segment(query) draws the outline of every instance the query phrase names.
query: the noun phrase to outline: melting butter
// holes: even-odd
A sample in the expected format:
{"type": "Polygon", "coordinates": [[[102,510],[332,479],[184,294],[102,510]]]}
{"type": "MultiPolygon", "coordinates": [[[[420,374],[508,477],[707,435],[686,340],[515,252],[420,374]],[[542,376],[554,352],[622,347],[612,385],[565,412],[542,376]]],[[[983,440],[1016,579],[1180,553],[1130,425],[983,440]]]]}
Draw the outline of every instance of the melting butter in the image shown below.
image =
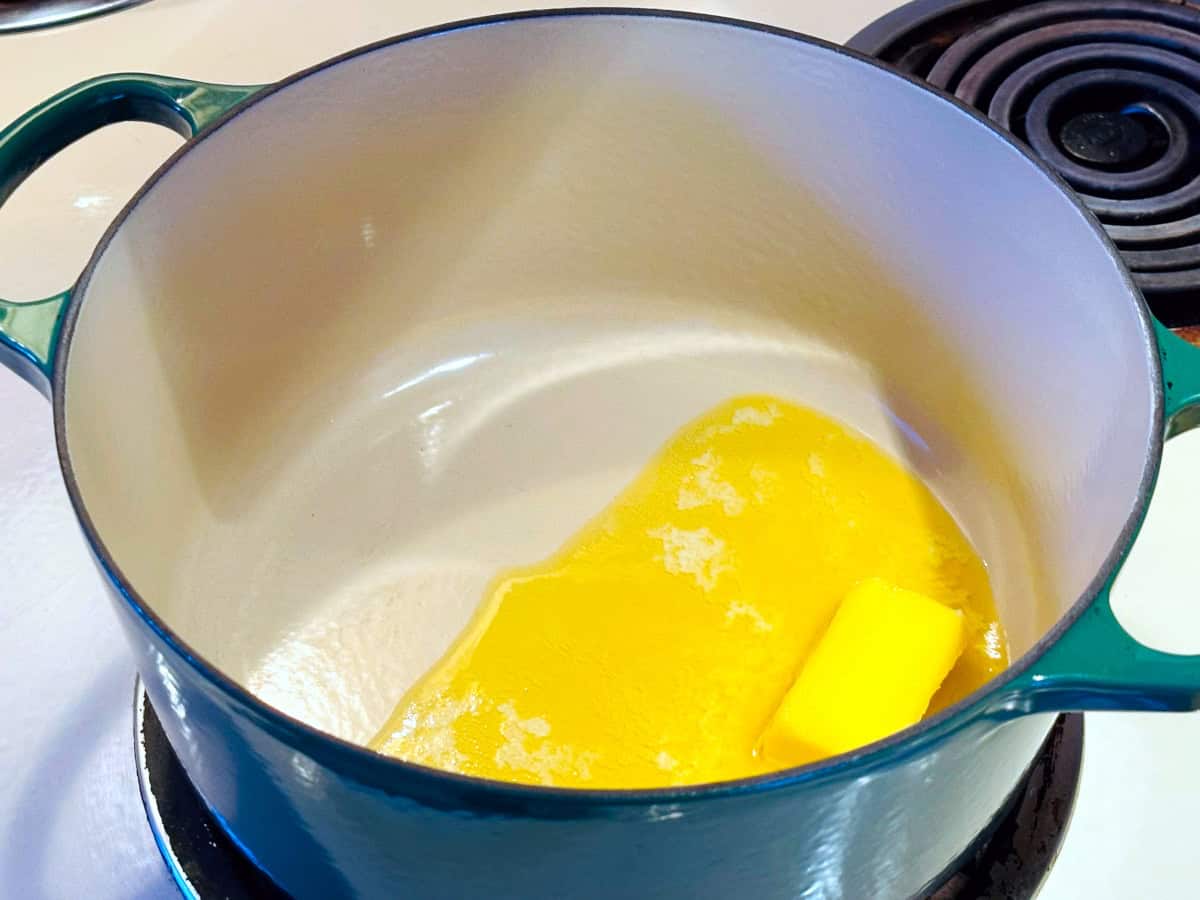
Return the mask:
{"type": "Polygon", "coordinates": [[[489,590],[472,622],[441,661],[407,692],[370,746],[414,763],[482,777],[532,784],[601,788],[658,787],[725,780],[759,774],[785,763],[763,758],[756,749],[764,730],[846,593],[871,576],[921,593],[964,614],[966,648],[930,708],[936,709],[964,696],[1004,668],[1008,660],[984,565],[946,510],[921,481],[862,436],[827,416],[772,396],[730,399],[682,428],[619,496],[547,561],[501,573],[489,590]]]}

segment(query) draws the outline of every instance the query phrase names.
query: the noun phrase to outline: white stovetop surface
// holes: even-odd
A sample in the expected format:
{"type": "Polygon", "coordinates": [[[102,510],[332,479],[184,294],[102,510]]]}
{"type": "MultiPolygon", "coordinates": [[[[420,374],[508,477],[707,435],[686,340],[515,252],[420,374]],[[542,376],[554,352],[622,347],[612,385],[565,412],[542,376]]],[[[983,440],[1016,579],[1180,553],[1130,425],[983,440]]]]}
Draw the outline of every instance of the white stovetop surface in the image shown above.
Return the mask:
{"type": "MultiPolygon", "coordinates": [[[[76,527],[55,464],[49,409],[40,396],[0,368],[0,898],[88,898],[96,900],[158,900],[177,896],[147,829],[134,776],[131,715],[133,668],[76,527]]],[[[429,24],[499,11],[496,0],[336,0],[154,0],[143,6],[64,28],[0,37],[0,124],[73,81],[105,72],[137,69],[225,82],[265,82],[369,41],[429,24]]],[[[1200,814],[1200,716],[1098,714],[1088,716],[1084,774],[1075,818],[1042,900],[1196,896],[1195,823],[1200,814]]],[[[108,221],[180,139],[155,125],[120,125],[91,136],[43,167],[0,212],[0,296],[28,300],[58,291],[74,279],[108,221]]],[[[1118,604],[1144,635],[1176,650],[1200,650],[1200,598],[1187,570],[1200,510],[1200,432],[1169,446],[1161,486],[1141,543],[1121,582],[1118,604]]],[[[771,22],[841,42],[899,0],[753,0],[657,3],[771,22]]]]}

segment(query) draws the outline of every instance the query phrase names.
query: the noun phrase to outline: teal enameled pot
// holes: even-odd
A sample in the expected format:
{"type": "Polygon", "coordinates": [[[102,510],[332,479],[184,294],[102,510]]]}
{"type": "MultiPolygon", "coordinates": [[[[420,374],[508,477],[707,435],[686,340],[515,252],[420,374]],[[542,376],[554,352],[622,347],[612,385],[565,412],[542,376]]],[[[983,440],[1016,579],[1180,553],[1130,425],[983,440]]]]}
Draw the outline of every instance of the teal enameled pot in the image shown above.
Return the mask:
{"type": "MultiPolygon", "coordinates": [[[[677,13],[577,10],[508,15],[385,40],[266,87],[224,87],[132,73],[95,79],[59,94],[0,132],[0,198],[61,147],[110,122],[135,118],[169,125],[189,138],[118,216],[73,287],[45,301],[0,304],[0,357],[50,396],[65,484],[167,735],[200,793],[252,858],[295,897],[910,897],[936,878],[997,814],[1062,709],[1192,710],[1200,703],[1200,659],[1155,652],[1129,638],[1111,612],[1108,591],[1147,510],[1165,437],[1200,419],[1200,354],[1153,321],[1108,238],[1075,196],[1026,152],[957,102],[842,48],[764,26],[677,13]],[[727,395],[770,390],[831,411],[903,457],[942,497],[987,561],[1015,663],[964,701],[889,740],[823,763],[745,781],[650,791],[575,791],[494,783],[432,771],[373,754],[357,742],[469,614],[489,571],[542,554],[586,518],[684,420],[727,395]],[[330,645],[357,665],[320,669],[326,647],[286,656],[320,615],[336,631],[385,594],[380,616],[330,645]]],[[[580,671],[581,689],[604,690],[599,673],[580,671]]]]}

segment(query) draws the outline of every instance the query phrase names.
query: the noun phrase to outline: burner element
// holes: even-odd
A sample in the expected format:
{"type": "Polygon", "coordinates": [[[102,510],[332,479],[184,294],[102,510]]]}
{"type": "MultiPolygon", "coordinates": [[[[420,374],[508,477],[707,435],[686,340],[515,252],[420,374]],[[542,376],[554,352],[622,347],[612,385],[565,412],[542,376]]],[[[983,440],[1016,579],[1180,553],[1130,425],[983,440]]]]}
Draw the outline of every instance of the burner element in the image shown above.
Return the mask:
{"type": "Polygon", "coordinates": [[[998,2],[994,0],[919,0],[889,14],[853,37],[848,46],[871,54],[950,93],[984,113],[1027,144],[1077,190],[1114,239],[1156,315],[1170,325],[1200,325],[1200,7],[1163,0],[1050,0],[1046,2],[998,2]]]}
{"type": "Polygon", "coordinates": [[[1142,156],[1150,145],[1150,138],[1146,128],[1133,116],[1122,112],[1096,112],[1082,113],[1068,120],[1061,128],[1058,137],[1064,149],[1079,161],[1099,166],[1128,165],[1142,156]]]}
{"type": "MultiPolygon", "coordinates": [[[[1014,795],[993,824],[927,892],[922,900],[976,900],[980,898],[1027,898],[1035,896],[1058,853],[1072,813],[1081,772],[1084,726],[1082,714],[1060,715],[1014,795]]],[[[201,799],[168,742],[158,718],[139,682],[135,689],[135,753],[139,784],[150,827],[171,873],[187,900],[287,900],[287,896],[241,852],[201,799]]]]}

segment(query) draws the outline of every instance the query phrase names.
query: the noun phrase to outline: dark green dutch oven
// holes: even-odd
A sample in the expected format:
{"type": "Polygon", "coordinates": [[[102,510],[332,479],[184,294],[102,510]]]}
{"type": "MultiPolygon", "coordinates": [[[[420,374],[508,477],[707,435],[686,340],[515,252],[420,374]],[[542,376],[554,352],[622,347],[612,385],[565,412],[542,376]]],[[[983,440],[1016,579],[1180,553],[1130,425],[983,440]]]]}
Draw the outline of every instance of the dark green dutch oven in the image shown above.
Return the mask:
{"type": "MultiPolygon", "coordinates": [[[[359,50],[265,88],[232,88],[143,75],[100,77],[59,94],[0,133],[0,197],[62,146],[109,122],[134,118],[166,124],[190,138],[117,217],[73,289],[41,302],[0,304],[0,357],[52,398],[60,459],[69,494],[171,743],[203,796],[251,856],[293,896],[905,897],[931,882],[996,815],[1046,735],[1055,711],[1089,709],[1192,710],[1200,699],[1200,660],[1150,651],[1125,634],[1110,609],[1109,588],[1147,510],[1165,435],[1196,423],[1200,384],[1198,353],[1152,320],[1102,229],[1053,175],[970,110],[849,51],[768,27],[676,13],[591,10],[514,15],[415,33],[359,50]],[[695,409],[745,386],[783,392],[828,409],[903,452],[954,511],[987,560],[1016,663],[973,696],[901,735],[821,764],[738,782],[651,791],[568,791],[483,782],[401,764],[297,720],[244,689],[251,661],[291,628],[310,598],[471,510],[502,487],[513,496],[615,462],[631,464],[695,409]]],[[[529,551],[516,527],[483,537],[460,529],[460,549],[489,567],[529,551]]],[[[397,631],[414,647],[437,644],[399,606],[397,631]]]]}

